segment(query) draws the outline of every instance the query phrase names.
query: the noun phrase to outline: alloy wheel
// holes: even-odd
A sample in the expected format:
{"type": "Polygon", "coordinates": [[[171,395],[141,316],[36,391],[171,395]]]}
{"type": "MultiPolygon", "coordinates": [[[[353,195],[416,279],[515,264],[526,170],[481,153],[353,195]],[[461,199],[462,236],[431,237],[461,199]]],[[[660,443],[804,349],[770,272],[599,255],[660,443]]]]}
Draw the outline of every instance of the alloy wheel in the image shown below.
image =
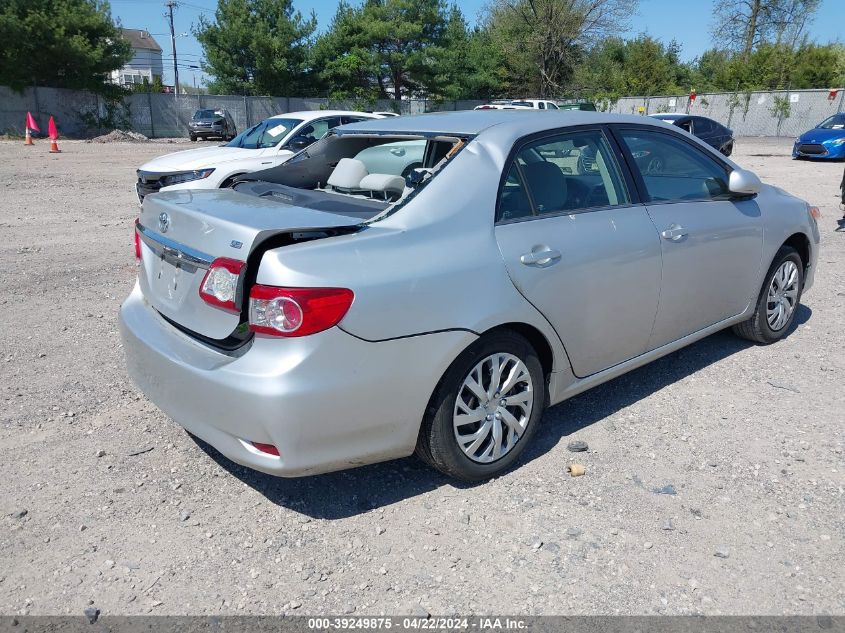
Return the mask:
{"type": "Polygon", "coordinates": [[[770,328],[776,332],[784,328],[789,322],[798,302],[799,286],[799,273],[797,265],[791,260],[787,260],[780,265],[774,274],[769,285],[767,300],[767,321],[770,328]]]}
{"type": "Polygon", "coordinates": [[[453,416],[454,435],[459,447],[468,458],[477,463],[489,463],[504,457],[512,450],[524,433],[530,420],[534,398],[534,387],[530,373],[523,361],[513,355],[505,353],[493,353],[477,363],[462,382],[457,395],[453,416]]]}

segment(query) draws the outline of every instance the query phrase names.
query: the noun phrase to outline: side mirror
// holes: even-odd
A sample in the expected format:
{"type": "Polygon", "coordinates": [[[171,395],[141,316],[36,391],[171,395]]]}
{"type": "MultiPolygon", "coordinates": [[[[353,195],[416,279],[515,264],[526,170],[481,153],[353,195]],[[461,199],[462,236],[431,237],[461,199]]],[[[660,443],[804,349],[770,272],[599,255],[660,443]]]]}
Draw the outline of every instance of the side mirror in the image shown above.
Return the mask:
{"type": "Polygon", "coordinates": [[[308,147],[312,142],[309,138],[302,136],[297,136],[287,143],[287,148],[292,151],[297,152],[302,150],[308,147]]]}
{"type": "Polygon", "coordinates": [[[742,169],[737,169],[732,171],[729,177],[729,188],[730,192],[742,195],[754,195],[760,192],[762,185],[761,181],[753,172],[742,169]]]}

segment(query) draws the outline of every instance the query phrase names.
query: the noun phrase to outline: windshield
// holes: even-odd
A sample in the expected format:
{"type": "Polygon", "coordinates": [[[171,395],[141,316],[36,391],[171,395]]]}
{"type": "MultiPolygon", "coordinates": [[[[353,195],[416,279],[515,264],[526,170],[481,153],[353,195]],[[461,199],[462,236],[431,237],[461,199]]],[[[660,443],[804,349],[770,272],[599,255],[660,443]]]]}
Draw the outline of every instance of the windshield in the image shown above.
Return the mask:
{"type": "Polygon", "coordinates": [[[249,149],[263,149],[276,146],[290,131],[303,121],[298,119],[270,118],[242,132],[225,146],[249,149]]]}
{"type": "Polygon", "coordinates": [[[838,130],[845,129],[845,115],[839,114],[830,117],[818,125],[818,128],[825,129],[836,129],[838,130]]]}
{"type": "Polygon", "coordinates": [[[223,116],[221,112],[213,110],[198,110],[193,116],[193,120],[206,120],[218,118],[223,116]]]}

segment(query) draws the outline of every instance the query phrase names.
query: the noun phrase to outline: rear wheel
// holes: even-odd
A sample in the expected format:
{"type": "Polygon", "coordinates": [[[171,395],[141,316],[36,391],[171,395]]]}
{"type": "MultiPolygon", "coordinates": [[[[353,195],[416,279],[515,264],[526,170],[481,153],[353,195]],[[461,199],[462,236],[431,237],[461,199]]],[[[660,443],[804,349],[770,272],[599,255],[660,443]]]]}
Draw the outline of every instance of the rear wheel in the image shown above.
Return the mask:
{"type": "Polygon", "coordinates": [[[733,331],[741,337],[762,344],[772,343],[783,337],[793,322],[800,300],[804,282],[803,263],[798,253],[791,247],[783,246],[777,253],[768,272],[759,296],[755,311],[751,318],[733,327],[733,331]]]}
{"type": "Polygon", "coordinates": [[[470,347],[449,367],[433,397],[419,433],[416,454],[435,468],[450,476],[467,481],[479,481],[501,474],[515,463],[536,431],[545,404],[545,383],[542,367],[535,351],[528,341],[514,332],[503,330],[485,336],[470,347]]]}

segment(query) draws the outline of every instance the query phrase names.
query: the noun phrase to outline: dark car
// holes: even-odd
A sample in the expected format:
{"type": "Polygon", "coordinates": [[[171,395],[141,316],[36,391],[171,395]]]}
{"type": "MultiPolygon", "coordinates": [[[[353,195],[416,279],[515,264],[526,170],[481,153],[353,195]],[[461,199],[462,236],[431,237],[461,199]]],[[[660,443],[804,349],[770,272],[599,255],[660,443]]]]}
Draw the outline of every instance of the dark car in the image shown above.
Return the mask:
{"type": "Polygon", "coordinates": [[[694,135],[713,147],[726,156],[731,156],[734,144],[733,131],[718,122],[706,117],[682,114],[658,113],[649,116],[681,128],[694,135]]]}
{"type": "Polygon", "coordinates": [[[221,138],[224,140],[230,140],[237,135],[237,130],[233,118],[227,110],[223,109],[202,109],[195,112],[189,124],[189,136],[191,141],[195,141],[199,138],[204,139],[211,137],[221,138]]]}

